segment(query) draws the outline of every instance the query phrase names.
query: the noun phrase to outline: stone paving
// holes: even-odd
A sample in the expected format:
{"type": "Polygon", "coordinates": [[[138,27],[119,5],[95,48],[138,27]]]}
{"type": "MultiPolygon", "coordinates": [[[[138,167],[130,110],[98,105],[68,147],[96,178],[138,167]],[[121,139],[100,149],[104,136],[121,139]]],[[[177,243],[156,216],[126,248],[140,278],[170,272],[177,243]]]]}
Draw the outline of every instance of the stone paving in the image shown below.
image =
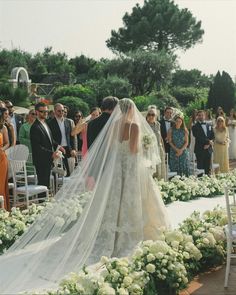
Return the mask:
{"type": "Polygon", "coordinates": [[[180,293],[180,295],[232,295],[236,295],[236,266],[234,265],[235,266],[231,266],[231,272],[229,278],[229,283],[228,288],[224,288],[225,266],[217,268],[218,269],[213,270],[210,272],[202,274],[196,277],[190,284],[188,288],[180,293]]]}

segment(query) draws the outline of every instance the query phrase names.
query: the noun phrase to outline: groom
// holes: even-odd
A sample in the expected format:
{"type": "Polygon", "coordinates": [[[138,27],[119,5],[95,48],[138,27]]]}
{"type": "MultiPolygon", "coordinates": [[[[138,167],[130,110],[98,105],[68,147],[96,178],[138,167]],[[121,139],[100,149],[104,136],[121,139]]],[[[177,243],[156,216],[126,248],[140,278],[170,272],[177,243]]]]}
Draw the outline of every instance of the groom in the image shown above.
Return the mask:
{"type": "Polygon", "coordinates": [[[110,96],[107,97],[103,99],[101,107],[102,113],[99,117],[93,120],[88,123],[87,132],[87,140],[88,148],[90,148],[96,138],[99,134],[100,132],[106,124],[110,117],[110,116],[118,102],[118,98],[110,96]]]}
{"type": "Polygon", "coordinates": [[[213,150],[212,146],[213,146],[214,133],[211,126],[205,122],[205,114],[204,110],[199,110],[197,113],[198,122],[192,127],[192,131],[195,138],[195,146],[194,151],[196,156],[197,162],[197,168],[200,169],[204,169],[205,173],[205,174],[209,175],[210,174],[210,170],[211,160],[213,150]]]}

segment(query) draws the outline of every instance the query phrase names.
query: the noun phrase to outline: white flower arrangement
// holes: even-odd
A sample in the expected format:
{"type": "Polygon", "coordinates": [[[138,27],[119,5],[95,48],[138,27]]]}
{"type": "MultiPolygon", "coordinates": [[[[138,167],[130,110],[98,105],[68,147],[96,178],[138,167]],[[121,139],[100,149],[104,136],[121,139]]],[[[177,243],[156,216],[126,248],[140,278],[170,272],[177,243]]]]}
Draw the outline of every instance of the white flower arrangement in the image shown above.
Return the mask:
{"type": "Polygon", "coordinates": [[[147,150],[152,146],[156,139],[155,136],[155,134],[148,133],[150,134],[144,134],[142,138],[142,144],[145,150],[147,150]]]}

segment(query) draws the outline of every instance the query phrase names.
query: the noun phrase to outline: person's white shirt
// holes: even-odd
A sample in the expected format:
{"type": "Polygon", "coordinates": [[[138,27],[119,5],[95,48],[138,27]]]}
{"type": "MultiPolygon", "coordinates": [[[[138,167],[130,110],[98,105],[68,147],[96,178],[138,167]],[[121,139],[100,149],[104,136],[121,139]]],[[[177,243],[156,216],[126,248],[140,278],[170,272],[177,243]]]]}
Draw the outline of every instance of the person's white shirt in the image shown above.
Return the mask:
{"type": "Polygon", "coordinates": [[[206,136],[207,136],[207,131],[206,122],[204,121],[202,122],[198,122],[200,123],[203,130],[206,136]]]}
{"type": "Polygon", "coordinates": [[[62,137],[60,145],[66,147],[64,146],[68,146],[66,138],[65,123],[65,122],[64,118],[61,119],[56,117],[56,119],[60,129],[62,137]]]}
{"type": "Polygon", "coordinates": [[[170,130],[171,125],[171,121],[167,119],[164,117],[166,130],[168,133],[169,128],[170,130]]]}
{"type": "Polygon", "coordinates": [[[51,142],[52,144],[52,140],[49,128],[46,122],[44,121],[39,120],[41,124],[42,124],[46,131],[51,142]]]}

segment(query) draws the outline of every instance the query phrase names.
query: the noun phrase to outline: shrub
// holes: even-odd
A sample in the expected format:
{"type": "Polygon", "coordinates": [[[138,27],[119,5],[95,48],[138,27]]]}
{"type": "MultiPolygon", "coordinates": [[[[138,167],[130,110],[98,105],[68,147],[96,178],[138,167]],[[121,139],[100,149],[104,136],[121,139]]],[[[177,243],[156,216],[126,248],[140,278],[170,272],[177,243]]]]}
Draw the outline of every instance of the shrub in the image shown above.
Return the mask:
{"type": "Polygon", "coordinates": [[[133,98],[133,100],[135,103],[138,109],[141,111],[147,110],[147,107],[150,105],[156,105],[158,109],[163,110],[164,110],[166,106],[171,106],[176,108],[180,108],[179,104],[176,99],[169,94],[163,91],[161,91],[157,93],[153,93],[148,96],[138,96],[133,98]]]}
{"type": "Polygon", "coordinates": [[[94,91],[90,88],[86,86],[83,86],[79,84],[75,85],[73,85],[58,87],[60,88],[56,89],[53,96],[54,102],[58,102],[59,99],[66,97],[72,97],[79,98],[86,103],[89,107],[89,108],[93,107],[97,105],[96,98],[94,91]]]}
{"type": "Polygon", "coordinates": [[[208,93],[208,88],[204,88],[186,87],[173,87],[175,88],[171,89],[171,93],[177,100],[182,106],[186,106],[189,103],[196,100],[197,99],[207,99],[208,93]]]}
{"type": "Polygon", "coordinates": [[[88,104],[81,99],[81,98],[70,96],[66,96],[57,100],[58,103],[60,103],[69,107],[69,112],[68,117],[74,117],[75,112],[79,110],[84,114],[82,115],[87,115],[89,112],[89,108],[88,104]]]}

